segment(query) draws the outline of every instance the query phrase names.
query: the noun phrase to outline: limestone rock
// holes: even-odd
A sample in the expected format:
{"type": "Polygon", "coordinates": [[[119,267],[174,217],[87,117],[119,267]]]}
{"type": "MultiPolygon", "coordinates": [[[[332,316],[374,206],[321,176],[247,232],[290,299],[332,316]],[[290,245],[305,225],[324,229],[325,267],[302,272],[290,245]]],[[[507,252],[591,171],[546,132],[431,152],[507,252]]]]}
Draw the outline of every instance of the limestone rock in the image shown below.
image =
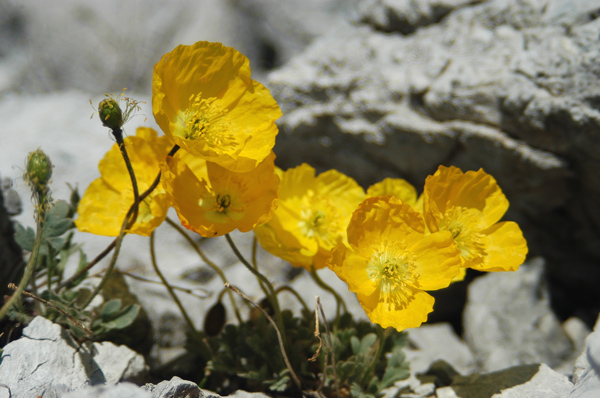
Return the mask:
{"type": "Polygon", "coordinates": [[[467,304],[464,311],[464,338],[474,355],[481,371],[486,372],[493,371],[517,365],[536,363],[544,363],[552,367],[558,366],[569,357],[573,349],[572,343],[563,331],[560,323],[550,307],[548,293],[544,277],[544,261],[538,258],[523,265],[517,272],[501,273],[490,273],[475,279],[469,287],[467,304]]]}
{"type": "MultiPolygon", "coordinates": [[[[42,317],[36,317],[24,330],[21,338],[5,346],[0,358],[0,380],[11,389],[12,396],[16,398],[42,395],[45,389],[53,385],[61,385],[60,389],[72,390],[85,386],[108,383],[112,384],[122,381],[138,381],[148,372],[143,357],[124,346],[118,347],[109,342],[99,343],[86,343],[79,345],[66,330],[42,317]]],[[[0,388],[0,394],[4,393],[0,388]]]]}
{"type": "Polygon", "coordinates": [[[411,373],[421,373],[428,369],[436,360],[444,360],[460,373],[464,375],[470,375],[476,368],[475,359],[470,351],[468,346],[456,334],[448,323],[439,323],[437,324],[425,324],[417,328],[407,330],[409,340],[412,344],[405,351],[411,369],[411,373]]]}
{"type": "Polygon", "coordinates": [[[483,375],[473,375],[469,377],[456,377],[451,386],[436,390],[438,397],[450,398],[455,397],[477,397],[510,398],[522,397],[535,398],[563,398],[569,393],[573,386],[566,376],[556,372],[544,364],[533,364],[514,367],[483,375]]]}
{"type": "Polygon", "coordinates": [[[177,397],[194,398],[200,398],[205,396],[197,385],[192,382],[183,380],[178,377],[174,377],[170,380],[161,382],[158,385],[148,384],[142,387],[142,389],[151,392],[153,398],[173,398],[177,397]]]}

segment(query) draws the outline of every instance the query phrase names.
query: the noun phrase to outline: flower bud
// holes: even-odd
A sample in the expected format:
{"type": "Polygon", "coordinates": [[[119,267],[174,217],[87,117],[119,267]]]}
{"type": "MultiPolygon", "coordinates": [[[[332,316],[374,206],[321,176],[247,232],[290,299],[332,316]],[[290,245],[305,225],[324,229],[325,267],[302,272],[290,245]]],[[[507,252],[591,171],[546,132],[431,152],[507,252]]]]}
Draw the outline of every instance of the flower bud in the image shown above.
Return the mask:
{"type": "Polygon", "coordinates": [[[53,165],[47,155],[40,149],[36,150],[36,151],[29,153],[27,163],[27,169],[24,178],[29,183],[38,191],[44,190],[46,186],[51,178],[53,165]]]}
{"type": "Polygon", "coordinates": [[[111,129],[118,129],[124,124],[122,112],[117,100],[116,100],[111,97],[103,100],[99,103],[98,109],[99,115],[103,125],[111,129]]]}

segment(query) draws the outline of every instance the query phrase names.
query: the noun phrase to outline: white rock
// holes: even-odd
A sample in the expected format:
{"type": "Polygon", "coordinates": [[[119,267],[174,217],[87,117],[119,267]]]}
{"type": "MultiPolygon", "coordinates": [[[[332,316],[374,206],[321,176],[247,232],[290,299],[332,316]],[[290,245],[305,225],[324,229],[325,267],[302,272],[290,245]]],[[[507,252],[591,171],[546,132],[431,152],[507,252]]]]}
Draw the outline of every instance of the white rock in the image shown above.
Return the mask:
{"type": "Polygon", "coordinates": [[[74,341],[66,330],[42,317],[36,317],[24,330],[21,338],[5,346],[0,359],[0,380],[10,388],[14,398],[35,396],[41,395],[47,387],[56,384],[72,390],[85,386],[131,380],[136,380],[142,377],[147,370],[143,357],[124,346],[118,347],[108,341],[102,344],[94,343],[85,343],[81,345],[74,341]]]}
{"type": "Polygon", "coordinates": [[[492,395],[492,398],[520,398],[524,397],[531,398],[563,398],[571,391],[573,385],[566,376],[556,372],[546,365],[541,363],[538,372],[534,375],[532,379],[525,383],[504,390],[500,393],[492,395]]]}
{"type": "Polygon", "coordinates": [[[535,259],[522,266],[519,271],[506,273],[490,273],[476,279],[469,285],[467,302],[464,312],[464,338],[474,355],[481,370],[487,372],[522,364],[539,363],[546,363],[550,366],[557,366],[571,354],[573,347],[571,342],[562,329],[561,325],[551,309],[547,290],[544,280],[544,262],[540,259],[535,259]]]}
{"type": "Polygon", "coordinates": [[[464,375],[470,375],[476,368],[475,359],[469,349],[465,342],[456,335],[450,324],[444,323],[437,324],[425,324],[417,328],[407,330],[409,340],[412,344],[404,350],[411,367],[411,373],[421,373],[425,371],[436,361],[442,359],[452,366],[455,370],[464,375]]]}

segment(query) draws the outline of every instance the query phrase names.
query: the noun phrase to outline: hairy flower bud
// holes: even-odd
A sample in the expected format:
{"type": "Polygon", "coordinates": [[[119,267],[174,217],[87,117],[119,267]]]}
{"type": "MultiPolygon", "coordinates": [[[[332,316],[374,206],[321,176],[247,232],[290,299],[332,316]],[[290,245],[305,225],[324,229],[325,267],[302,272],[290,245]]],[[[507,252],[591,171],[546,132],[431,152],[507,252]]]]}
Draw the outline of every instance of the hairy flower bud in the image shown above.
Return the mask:
{"type": "Polygon", "coordinates": [[[111,97],[103,100],[99,104],[98,109],[99,115],[103,125],[111,129],[118,129],[124,124],[122,111],[117,101],[111,97]]]}
{"type": "Polygon", "coordinates": [[[48,156],[40,149],[36,150],[36,151],[29,153],[27,163],[27,169],[24,178],[29,183],[38,191],[44,190],[52,175],[52,168],[53,166],[48,156]]]}

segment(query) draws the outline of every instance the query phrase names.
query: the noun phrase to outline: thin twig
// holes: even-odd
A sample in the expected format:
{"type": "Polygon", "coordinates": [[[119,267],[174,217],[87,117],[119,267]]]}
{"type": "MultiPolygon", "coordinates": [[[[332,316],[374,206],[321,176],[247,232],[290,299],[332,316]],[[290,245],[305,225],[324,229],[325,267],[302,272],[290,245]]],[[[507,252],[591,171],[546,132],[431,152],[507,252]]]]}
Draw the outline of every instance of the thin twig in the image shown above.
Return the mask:
{"type": "MultiPolygon", "coordinates": [[[[168,217],[167,217],[165,221],[184,237],[204,262],[210,267],[217,273],[224,283],[229,283],[225,275],[221,269],[205,255],[196,242],[176,223],[168,217]]],[[[231,291],[228,290],[228,294],[234,310],[234,312],[239,323],[242,325],[243,321],[233,295],[231,291]]]]}
{"type": "Polygon", "coordinates": [[[151,262],[154,269],[156,273],[159,277],[178,307],[190,329],[195,333],[193,334],[198,334],[193,322],[185,310],[181,302],[168,282],[160,270],[157,263],[155,251],[155,246],[154,242],[155,236],[154,230],[150,236],[150,246],[151,262]]]}
{"type": "MultiPolygon", "coordinates": [[[[91,339],[94,337],[93,333],[83,324],[67,312],[53,303],[37,296],[27,291],[24,290],[20,293],[23,295],[31,298],[45,305],[54,309],[59,312],[66,317],[79,328],[83,330],[86,335],[91,339]]],[[[9,289],[17,291],[18,287],[13,283],[10,283],[8,286],[9,289]]]]}
{"type": "Polygon", "coordinates": [[[269,291],[268,297],[274,311],[281,330],[282,335],[284,336],[284,340],[287,341],[287,338],[282,316],[277,296],[274,288],[270,281],[256,269],[246,260],[237,247],[229,234],[225,234],[226,239],[234,253],[246,268],[250,270],[258,279],[264,283],[267,287],[269,291]]]}
{"type": "Polygon", "coordinates": [[[9,394],[8,398],[12,398],[11,390],[10,387],[5,384],[1,383],[0,382],[0,387],[3,387],[7,389],[8,390],[8,394],[9,394]]]}
{"type": "MultiPolygon", "coordinates": [[[[193,288],[195,289],[186,288],[174,285],[169,285],[175,290],[177,290],[197,298],[202,299],[211,298],[212,294],[204,289],[200,288],[193,288]],[[205,297],[198,294],[194,293],[194,291],[201,291],[205,293],[205,297]]],[[[121,271],[121,275],[122,274],[133,279],[148,283],[161,285],[164,283],[157,281],[137,275],[125,271],[121,271]]]]}
{"type": "Polygon", "coordinates": [[[329,345],[332,363],[332,367],[334,376],[334,381],[336,388],[337,396],[341,397],[340,393],[340,389],[336,367],[336,360],[332,341],[327,321],[319,296],[315,296],[316,305],[319,309],[325,327],[326,335],[326,341],[329,345]]]}
{"type": "Polygon", "coordinates": [[[270,323],[271,323],[275,330],[277,335],[280,348],[284,361],[292,378],[299,389],[302,390],[300,381],[293,369],[286,353],[285,348],[283,342],[282,336],[276,323],[268,314],[267,312],[251,299],[237,288],[233,286],[226,282],[225,286],[233,291],[260,310],[270,323]]]}

